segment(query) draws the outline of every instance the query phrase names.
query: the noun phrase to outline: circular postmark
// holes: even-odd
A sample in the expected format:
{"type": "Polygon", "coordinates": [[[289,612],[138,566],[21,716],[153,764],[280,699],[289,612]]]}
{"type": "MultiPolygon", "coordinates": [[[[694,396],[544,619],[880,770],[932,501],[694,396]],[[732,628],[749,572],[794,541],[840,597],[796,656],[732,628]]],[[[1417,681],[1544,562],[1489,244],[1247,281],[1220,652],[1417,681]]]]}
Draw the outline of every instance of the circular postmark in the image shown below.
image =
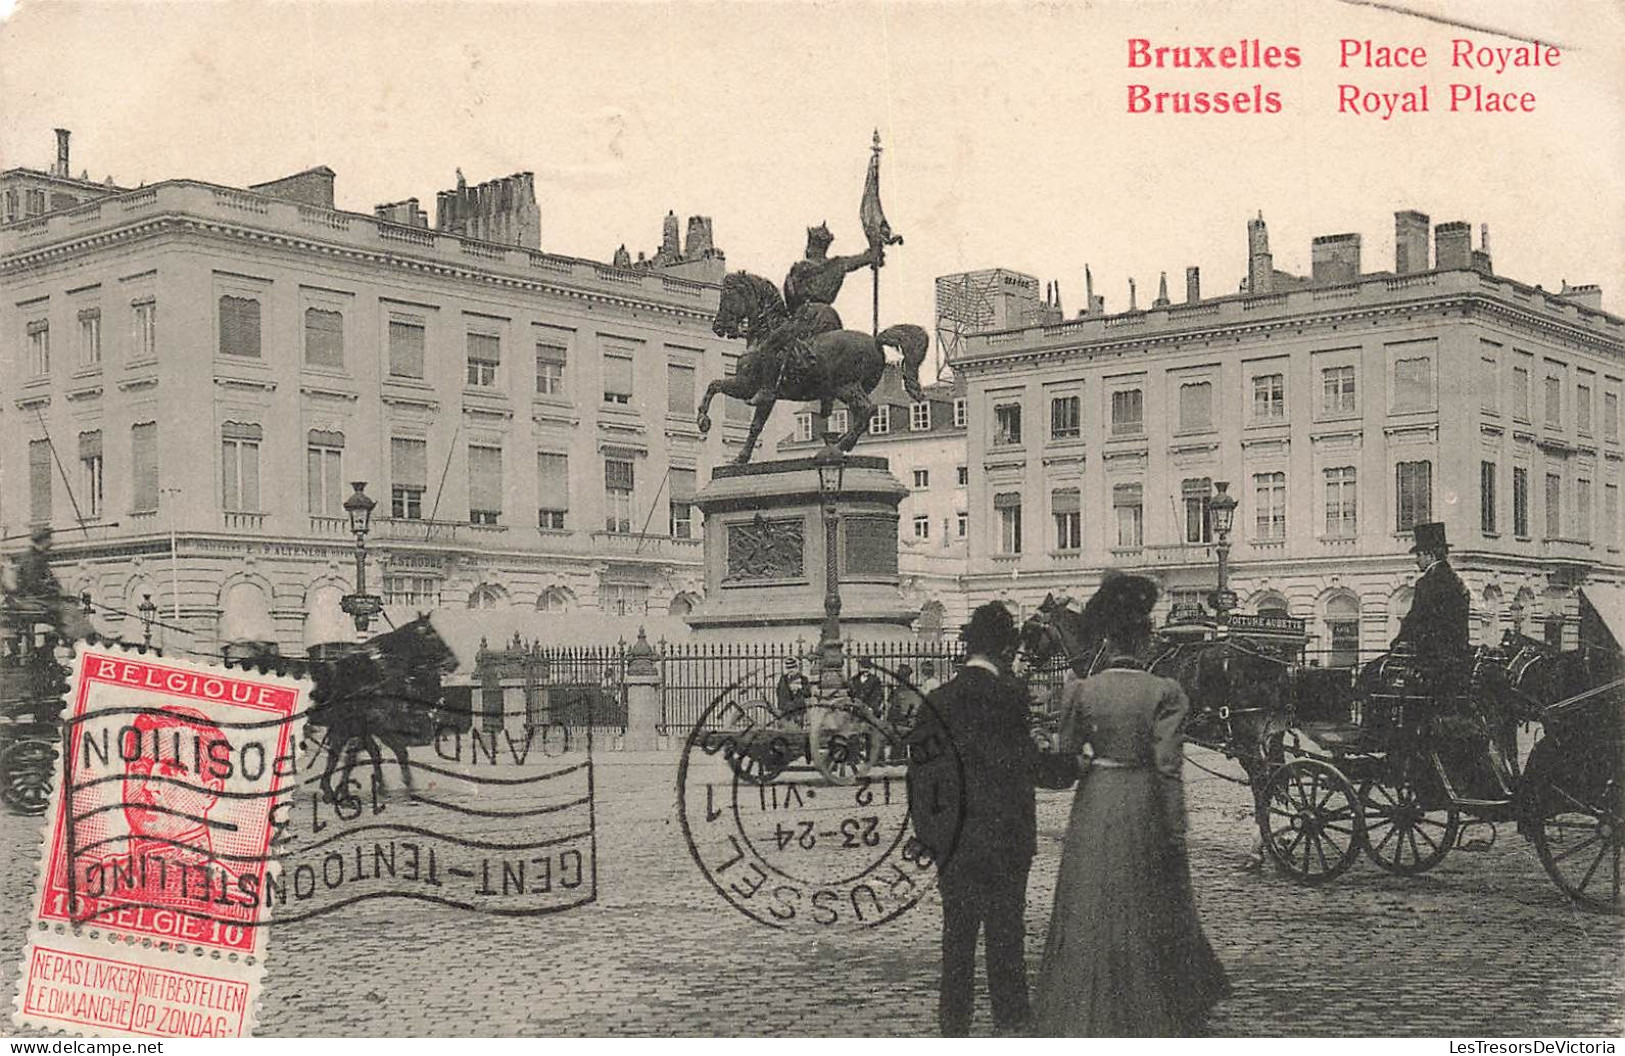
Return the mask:
{"type": "Polygon", "coordinates": [[[761,703],[770,697],[746,679],[717,696],[688,733],[679,767],[677,792],[679,817],[691,856],[717,893],[737,910],[766,927],[817,932],[878,926],[913,908],[935,883],[938,866],[953,854],[964,812],[964,773],[951,738],[923,695],[910,684],[883,671],[891,707],[840,697],[780,711],[761,703]],[[894,703],[907,700],[906,712],[894,703]]]}

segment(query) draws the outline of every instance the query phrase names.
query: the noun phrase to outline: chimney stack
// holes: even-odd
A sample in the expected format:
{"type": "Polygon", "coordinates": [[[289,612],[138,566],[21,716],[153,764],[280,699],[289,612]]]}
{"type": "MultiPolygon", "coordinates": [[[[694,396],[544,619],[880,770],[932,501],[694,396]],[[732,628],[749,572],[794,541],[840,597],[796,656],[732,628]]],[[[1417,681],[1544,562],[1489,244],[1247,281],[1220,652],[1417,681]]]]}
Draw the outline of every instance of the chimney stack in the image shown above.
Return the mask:
{"type": "Polygon", "coordinates": [[[1473,267],[1470,224],[1462,220],[1438,225],[1435,229],[1435,267],[1440,270],[1461,270],[1473,267]]]}
{"type": "Polygon", "coordinates": [[[1266,294],[1273,290],[1273,258],[1269,248],[1267,228],[1261,210],[1256,219],[1248,221],[1248,292],[1253,295],[1266,294]]]}
{"type": "Polygon", "coordinates": [[[59,128],[54,130],[56,138],[56,164],[53,170],[54,175],[65,178],[71,178],[69,141],[71,134],[70,130],[59,128]]]}
{"type": "Polygon", "coordinates": [[[1136,284],[1134,279],[1131,276],[1128,280],[1129,286],[1129,311],[1137,311],[1137,303],[1136,284]]]}
{"type": "Polygon", "coordinates": [[[1360,274],[1361,238],[1356,232],[1315,237],[1311,244],[1312,265],[1311,280],[1316,283],[1340,283],[1357,281],[1360,274]]]}
{"type": "Polygon", "coordinates": [[[1171,302],[1168,296],[1167,280],[1166,271],[1160,273],[1158,294],[1153,302],[1152,308],[1168,307],[1171,302]]]}
{"type": "Polygon", "coordinates": [[[1395,274],[1409,274],[1429,270],[1428,245],[1430,218],[1425,214],[1412,210],[1395,212],[1395,274]]]}
{"type": "Polygon", "coordinates": [[[1490,245],[1488,223],[1482,223],[1480,230],[1480,248],[1472,253],[1472,265],[1474,269],[1486,274],[1493,274],[1492,260],[1490,252],[1490,245]]]}
{"type": "Polygon", "coordinates": [[[1200,301],[1200,278],[1199,267],[1191,266],[1186,268],[1186,303],[1194,304],[1200,301]]]}

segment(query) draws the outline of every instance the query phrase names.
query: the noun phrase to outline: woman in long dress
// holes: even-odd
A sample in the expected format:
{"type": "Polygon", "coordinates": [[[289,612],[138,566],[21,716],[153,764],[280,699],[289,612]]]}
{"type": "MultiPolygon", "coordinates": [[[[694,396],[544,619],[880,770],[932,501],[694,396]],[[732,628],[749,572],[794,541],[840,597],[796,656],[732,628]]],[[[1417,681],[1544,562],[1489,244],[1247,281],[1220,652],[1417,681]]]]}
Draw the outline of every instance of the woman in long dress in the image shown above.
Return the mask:
{"type": "Polygon", "coordinates": [[[1149,640],[1156,586],[1142,577],[1122,576],[1102,584],[1105,619],[1113,658],[1102,673],[1067,684],[1062,696],[1062,752],[1081,752],[1086,744],[1094,754],[1074,795],[1035,1007],[1037,1033],[1043,1036],[1185,1036],[1201,1033],[1211,1006],[1228,993],[1227,977],[1202,932],[1191,890],[1185,842],[1185,814],[1181,772],[1183,732],[1189,702],[1177,682],[1149,674],[1134,659],[1149,640]]]}

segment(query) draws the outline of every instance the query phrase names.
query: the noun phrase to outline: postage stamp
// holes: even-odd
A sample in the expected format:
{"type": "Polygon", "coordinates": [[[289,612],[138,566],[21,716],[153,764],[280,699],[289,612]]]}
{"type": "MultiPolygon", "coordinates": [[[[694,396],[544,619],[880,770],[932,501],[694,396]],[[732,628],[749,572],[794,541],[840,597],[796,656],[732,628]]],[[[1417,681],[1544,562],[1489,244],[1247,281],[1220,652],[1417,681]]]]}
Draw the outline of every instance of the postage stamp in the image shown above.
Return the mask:
{"type": "Polygon", "coordinates": [[[102,646],[79,646],[62,717],[61,770],[43,828],[43,850],[30,939],[23,958],[14,1018],[17,1025],[87,1033],[190,1037],[247,1036],[252,1029],[272,902],[263,897],[277,876],[271,847],[276,820],[297,784],[295,746],[308,705],[308,686],[300,681],[102,646]]]}
{"type": "Polygon", "coordinates": [[[756,686],[743,682],[720,694],[689,732],[679,766],[677,789],[679,817],[691,856],[717,893],[739,912],[768,927],[817,933],[881,926],[912,909],[934,885],[938,867],[952,855],[962,816],[962,771],[951,741],[933,734],[929,705],[922,693],[906,721],[846,698],[777,709],[756,686]]]}

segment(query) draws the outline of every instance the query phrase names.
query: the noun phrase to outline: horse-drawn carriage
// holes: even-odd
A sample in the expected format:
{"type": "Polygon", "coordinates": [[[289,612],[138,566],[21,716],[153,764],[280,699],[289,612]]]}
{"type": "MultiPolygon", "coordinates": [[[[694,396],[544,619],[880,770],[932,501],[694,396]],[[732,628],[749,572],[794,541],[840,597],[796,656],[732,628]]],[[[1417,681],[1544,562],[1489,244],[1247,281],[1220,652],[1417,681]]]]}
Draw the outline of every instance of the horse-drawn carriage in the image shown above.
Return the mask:
{"type": "MultiPolygon", "coordinates": [[[[1617,646],[1590,644],[1568,653],[1510,633],[1497,649],[1480,648],[1460,678],[1442,679],[1403,653],[1386,654],[1359,670],[1306,668],[1243,635],[1159,644],[1148,670],[1180,681],[1192,703],[1187,739],[1239,762],[1252,790],[1263,848],[1281,871],[1304,883],[1322,883],[1346,872],[1362,854],[1390,873],[1415,876],[1432,868],[1477,831],[1493,836],[1493,823],[1510,821],[1529,838],[1549,876],[1570,897],[1590,909],[1625,912],[1619,869],[1625,828],[1621,707],[1625,700],[1625,670],[1617,646]],[[1543,734],[1520,769],[1515,735],[1519,723],[1539,721],[1543,734]]],[[[1051,597],[1027,623],[1022,637],[1038,660],[1060,655],[1086,673],[1102,660],[1101,643],[1065,602],[1051,597]]]]}
{"type": "MultiPolygon", "coordinates": [[[[89,624],[71,601],[60,594],[54,578],[37,568],[15,576],[15,589],[7,590],[0,608],[0,799],[11,812],[40,815],[47,808],[60,734],[60,716],[68,673],[56,650],[93,635],[89,624]]],[[[29,554],[21,561],[36,564],[43,561],[43,554],[29,554]]]]}

